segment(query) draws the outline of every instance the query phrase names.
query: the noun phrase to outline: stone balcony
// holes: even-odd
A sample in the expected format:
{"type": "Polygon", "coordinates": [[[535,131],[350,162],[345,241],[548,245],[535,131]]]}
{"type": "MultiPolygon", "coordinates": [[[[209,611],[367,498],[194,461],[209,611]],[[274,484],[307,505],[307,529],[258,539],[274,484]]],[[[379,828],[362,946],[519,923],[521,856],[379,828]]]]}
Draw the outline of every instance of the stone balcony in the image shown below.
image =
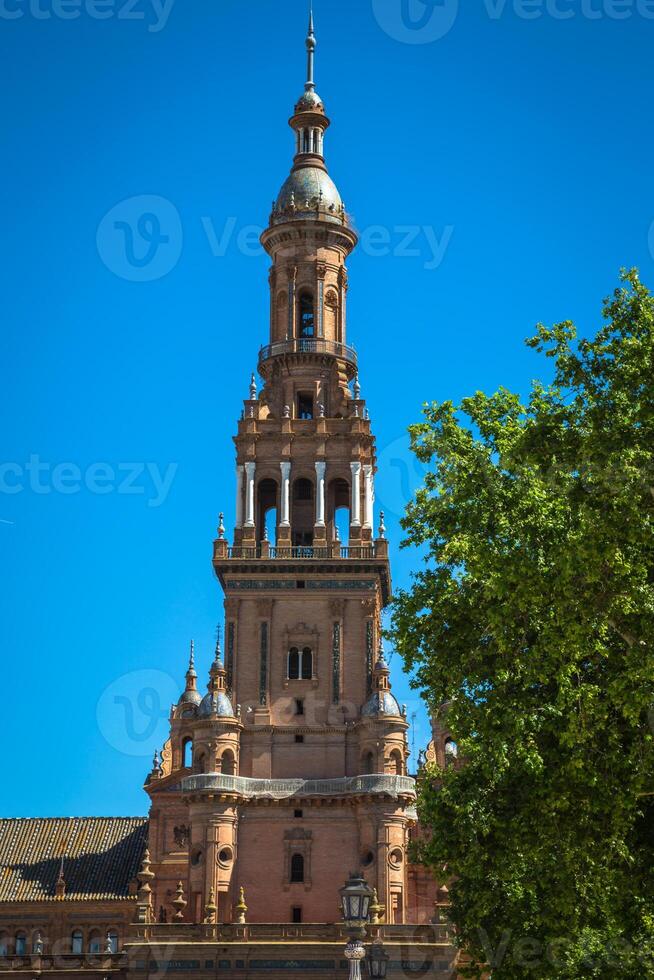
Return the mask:
{"type": "MultiPolygon", "coordinates": [[[[264,779],[254,779],[217,773],[186,776],[181,782],[182,792],[187,795],[200,796],[230,796],[249,801],[266,800],[275,801],[292,799],[361,797],[380,796],[404,801],[414,804],[416,799],[416,785],[414,777],[382,774],[377,774],[321,780],[286,779],[282,780],[264,779]]],[[[411,816],[415,812],[411,806],[411,816]]]]}
{"type": "Polygon", "coordinates": [[[345,362],[352,376],[356,374],[358,361],[358,357],[354,348],[334,341],[314,338],[304,338],[283,341],[261,347],[259,355],[259,370],[265,374],[265,366],[267,362],[275,358],[286,358],[290,356],[302,355],[307,356],[332,357],[345,362]]]}

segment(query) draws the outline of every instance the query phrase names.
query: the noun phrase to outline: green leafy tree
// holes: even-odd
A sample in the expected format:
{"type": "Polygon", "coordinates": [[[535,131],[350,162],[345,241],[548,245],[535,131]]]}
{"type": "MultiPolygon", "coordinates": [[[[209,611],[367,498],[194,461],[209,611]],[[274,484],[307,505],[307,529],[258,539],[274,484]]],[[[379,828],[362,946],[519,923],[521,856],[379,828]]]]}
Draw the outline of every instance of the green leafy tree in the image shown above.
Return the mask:
{"type": "Polygon", "coordinates": [[[424,550],[424,566],[396,599],[391,634],[433,712],[444,711],[463,763],[459,768],[427,767],[420,781],[419,809],[428,833],[417,854],[442,879],[451,877],[452,914],[460,944],[472,958],[469,976],[482,976],[488,964],[494,977],[654,977],[654,735],[654,300],[634,271],[622,273],[622,285],[605,304],[606,323],[592,340],[578,340],[571,322],[539,330],[527,344],[553,361],[553,384],[535,383],[526,404],[508,390],[425,407],[425,420],[411,428],[413,450],[429,471],[403,522],[406,542],[424,550]]]}

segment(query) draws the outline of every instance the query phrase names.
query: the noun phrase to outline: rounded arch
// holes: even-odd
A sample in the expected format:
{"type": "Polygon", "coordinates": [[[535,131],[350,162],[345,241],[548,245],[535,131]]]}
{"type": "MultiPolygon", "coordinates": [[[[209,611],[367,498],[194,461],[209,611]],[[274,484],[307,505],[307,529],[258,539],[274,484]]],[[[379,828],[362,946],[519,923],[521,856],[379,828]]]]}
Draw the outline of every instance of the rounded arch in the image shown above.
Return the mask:
{"type": "Polygon", "coordinates": [[[24,956],[27,952],[27,936],[25,932],[20,930],[15,934],[14,945],[15,952],[17,956],[24,956]]]}
{"type": "Polygon", "coordinates": [[[193,768],[194,772],[202,774],[207,771],[207,757],[204,749],[198,749],[194,756],[193,763],[193,768]]]}
{"type": "Polygon", "coordinates": [[[88,952],[91,954],[98,954],[102,952],[102,936],[99,930],[95,929],[90,932],[88,942],[88,952]]]}
{"type": "Polygon", "coordinates": [[[5,957],[9,955],[9,937],[8,933],[4,931],[0,931],[0,957],[5,957]]]}
{"type": "Polygon", "coordinates": [[[232,776],[236,774],[236,760],[235,755],[232,749],[228,748],[222,754],[220,758],[220,770],[222,774],[232,776]]]}
{"type": "Polygon", "coordinates": [[[291,518],[293,543],[294,547],[311,547],[313,543],[314,525],[315,516],[314,509],[315,489],[314,482],[306,477],[299,477],[294,480],[292,488],[292,513],[291,518]]]}
{"type": "Polygon", "coordinates": [[[333,541],[340,540],[346,544],[349,538],[350,530],[350,515],[351,495],[350,484],[345,478],[335,478],[329,482],[327,494],[327,521],[333,541]]]}
{"type": "Polygon", "coordinates": [[[117,954],[119,950],[119,938],[118,931],[112,928],[108,930],[106,938],[106,952],[112,954],[117,954]]]}
{"type": "Polygon", "coordinates": [[[405,774],[404,761],[402,753],[397,747],[390,752],[390,760],[391,772],[397,776],[401,776],[405,774]]]}
{"type": "Polygon", "coordinates": [[[375,770],[374,754],[371,750],[364,752],[362,759],[362,773],[365,775],[373,774],[375,770]]]}
{"type": "Polygon", "coordinates": [[[458,757],[458,746],[455,740],[451,738],[446,739],[444,747],[445,761],[446,766],[450,766],[455,764],[458,757]]]}
{"type": "Polygon", "coordinates": [[[279,485],[277,481],[270,477],[264,477],[257,485],[257,537],[260,542],[266,538],[273,543],[276,539],[278,520],[279,485]]]}
{"type": "Polygon", "coordinates": [[[82,929],[74,929],[71,935],[71,940],[70,945],[72,955],[82,955],[84,951],[84,935],[82,929]]]}
{"type": "Polygon", "coordinates": [[[182,738],[181,745],[181,764],[182,768],[192,768],[193,764],[193,738],[188,735],[182,738]]]}

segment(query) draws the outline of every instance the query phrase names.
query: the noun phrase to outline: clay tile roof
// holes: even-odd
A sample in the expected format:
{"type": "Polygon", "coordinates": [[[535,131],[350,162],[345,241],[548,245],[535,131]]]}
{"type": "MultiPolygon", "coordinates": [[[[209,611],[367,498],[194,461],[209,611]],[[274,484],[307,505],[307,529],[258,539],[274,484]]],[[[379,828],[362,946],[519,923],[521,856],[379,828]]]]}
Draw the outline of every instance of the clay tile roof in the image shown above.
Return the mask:
{"type": "Polygon", "coordinates": [[[74,901],[128,899],[130,882],[137,876],[147,841],[148,821],[144,818],[41,818],[37,819],[0,819],[0,902],[42,901],[55,899],[57,881],[63,856],[66,887],[65,900],[74,901]]]}

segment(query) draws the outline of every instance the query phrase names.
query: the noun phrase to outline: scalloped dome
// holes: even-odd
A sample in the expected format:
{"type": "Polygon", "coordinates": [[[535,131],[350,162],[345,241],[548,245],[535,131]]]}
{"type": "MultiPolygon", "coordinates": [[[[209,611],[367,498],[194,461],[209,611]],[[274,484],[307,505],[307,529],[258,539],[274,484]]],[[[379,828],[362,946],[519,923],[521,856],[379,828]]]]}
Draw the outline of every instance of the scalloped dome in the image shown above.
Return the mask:
{"type": "Polygon", "coordinates": [[[319,167],[303,167],[291,172],[281,189],[276,201],[275,212],[288,212],[293,206],[298,212],[315,211],[320,204],[321,213],[328,212],[324,217],[329,221],[329,215],[333,214],[334,220],[341,223],[342,219],[343,202],[336,186],[327,172],[319,167]]]}
{"type": "Polygon", "coordinates": [[[200,692],[196,690],[186,690],[181,696],[178,703],[179,705],[190,704],[197,706],[201,704],[202,700],[202,696],[200,692]]]}
{"type": "Polygon", "coordinates": [[[315,111],[324,112],[324,105],[318,94],[313,90],[306,90],[298,101],[295,107],[296,114],[303,111],[315,111]]]}
{"type": "Polygon", "coordinates": [[[390,691],[376,691],[370,697],[362,709],[362,716],[367,717],[378,715],[382,715],[394,717],[402,717],[402,712],[396,699],[390,691]]]}
{"type": "Polygon", "coordinates": [[[234,711],[229,697],[224,692],[208,693],[202,700],[199,709],[199,716],[204,718],[215,717],[234,717],[234,711]]]}

